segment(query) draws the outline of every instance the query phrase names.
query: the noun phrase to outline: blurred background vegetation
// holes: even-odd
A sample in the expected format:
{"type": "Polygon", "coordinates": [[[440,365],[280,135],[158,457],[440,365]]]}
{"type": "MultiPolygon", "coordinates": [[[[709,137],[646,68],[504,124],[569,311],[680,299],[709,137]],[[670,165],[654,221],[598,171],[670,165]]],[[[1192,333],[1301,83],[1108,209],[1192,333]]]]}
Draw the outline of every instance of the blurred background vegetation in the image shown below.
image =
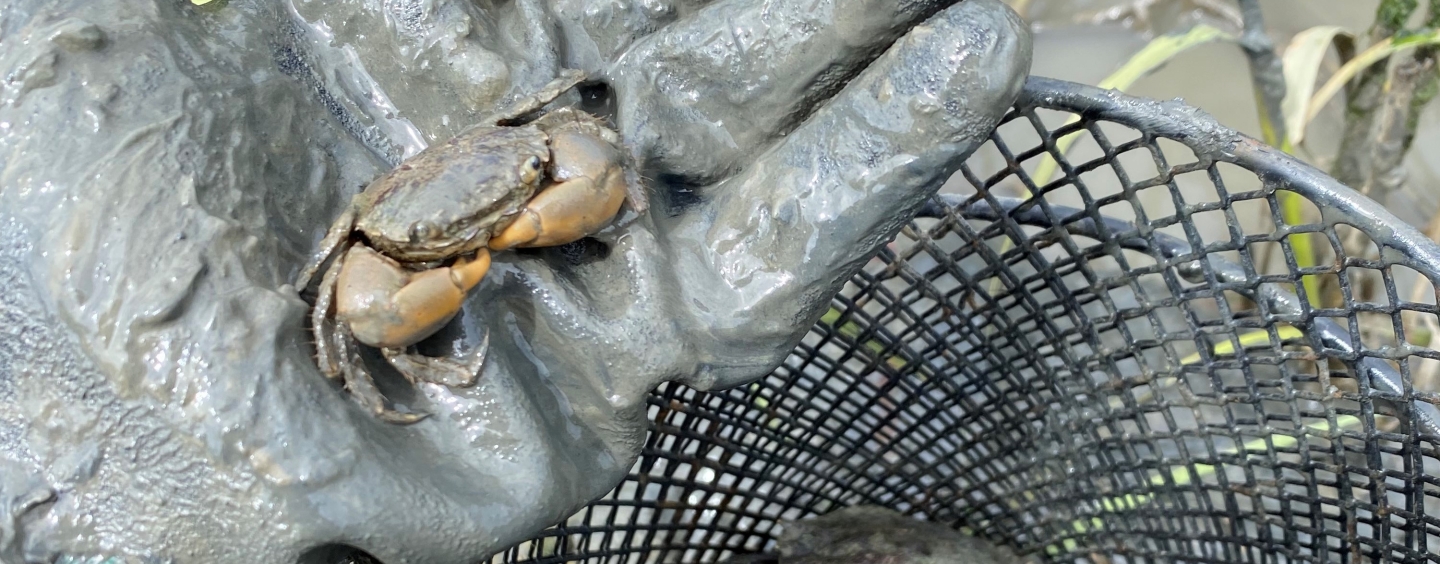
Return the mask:
{"type": "MultiPolygon", "coordinates": [[[[1122,90],[1129,94],[1158,99],[1178,98],[1211,114],[1217,121],[1296,156],[1387,207],[1395,215],[1440,241],[1440,104],[1431,103],[1440,88],[1436,59],[1440,41],[1440,0],[1006,0],[1035,30],[1035,56],[1032,74],[1122,90]]],[[[1290,242],[1300,268],[1334,265],[1336,274],[1307,276],[1300,291],[1314,307],[1347,308],[1358,302],[1390,302],[1378,271],[1355,273],[1340,267],[1338,257],[1378,257],[1378,249],[1360,231],[1341,224],[1336,228],[1343,250],[1319,236],[1291,235],[1290,242]],[[1340,276],[1348,277],[1353,295],[1346,299],[1340,288],[1340,276]]],[[[1399,300],[1436,304],[1435,284],[1426,277],[1409,273],[1395,278],[1399,300]]],[[[1434,317],[1406,313],[1404,334],[1411,344],[1434,349],[1440,326],[1434,317]]],[[[1321,223],[1320,210],[1303,198],[1282,197],[1280,214],[1288,225],[1321,223]]],[[[1358,314],[1362,341],[1395,340],[1390,316],[1358,314]]],[[[1240,210],[1241,229],[1248,233],[1274,230],[1273,212],[1264,206],[1240,210]]],[[[1431,362],[1414,374],[1416,390],[1440,391],[1440,362],[1431,362]]],[[[1092,139],[1069,139],[1059,145],[1073,160],[1099,156],[1092,139]]],[[[1293,272],[1277,251],[1256,262],[1262,275],[1293,272]]],[[[1026,167],[1038,186],[1058,179],[1053,160],[1026,167]]],[[[1210,191],[1208,183],[1176,178],[1182,192],[1210,191]]],[[[1227,179],[1235,188],[1258,187],[1258,178],[1227,179]]],[[[1217,213],[1215,225],[1201,225],[1201,230],[1223,233],[1227,228],[1217,213]]],[[[1007,195],[1024,196],[1023,189],[1015,185],[1007,195]]]]}
{"type": "Polygon", "coordinates": [[[1265,103],[1258,101],[1243,43],[1245,19],[1238,0],[1006,0],[1031,23],[1036,35],[1033,74],[1098,85],[1115,76],[1138,75],[1123,90],[1131,94],[1160,99],[1181,98],[1215,116],[1220,123],[1286,149],[1385,205],[1400,218],[1422,228],[1432,226],[1440,204],[1440,110],[1430,103],[1437,86],[1434,40],[1440,17],[1440,0],[1257,0],[1271,51],[1283,59],[1292,104],[1283,111],[1294,123],[1284,125],[1296,143],[1286,147],[1262,125],[1265,103]],[[1143,61],[1130,61],[1153,43],[1188,39],[1188,44],[1143,61]],[[1342,68],[1353,62],[1338,82],[1341,89],[1315,108],[1306,106],[1342,68]]]}

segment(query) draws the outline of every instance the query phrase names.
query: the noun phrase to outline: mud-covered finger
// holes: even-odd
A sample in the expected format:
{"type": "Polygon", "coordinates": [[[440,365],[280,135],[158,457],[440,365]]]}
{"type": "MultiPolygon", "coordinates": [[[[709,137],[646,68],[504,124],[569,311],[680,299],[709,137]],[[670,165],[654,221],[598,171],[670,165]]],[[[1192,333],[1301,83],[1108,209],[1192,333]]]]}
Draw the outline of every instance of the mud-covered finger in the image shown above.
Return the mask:
{"type": "Polygon", "coordinates": [[[550,11],[556,18],[567,43],[566,64],[578,68],[591,70],[603,68],[636,41],[678,20],[682,20],[716,0],[670,0],[622,1],[608,0],[550,0],[550,11]]]}
{"type": "Polygon", "coordinates": [[[915,28],[779,144],[711,193],[705,202],[684,215],[661,236],[671,243],[684,298],[678,302],[691,305],[713,364],[691,384],[715,387],[739,383],[771,369],[823,312],[832,294],[898,230],[988,136],[1017,96],[1030,66],[1030,39],[1026,25],[999,0],[969,0],[944,11],[915,28]]]}
{"type": "Polygon", "coordinates": [[[646,178],[679,177],[698,185],[722,178],[778,136],[795,127],[817,106],[840,88],[911,27],[958,0],[833,0],[818,2],[776,2],[765,0],[726,0],[705,7],[643,39],[626,51],[607,73],[618,97],[617,121],[646,178]]]}

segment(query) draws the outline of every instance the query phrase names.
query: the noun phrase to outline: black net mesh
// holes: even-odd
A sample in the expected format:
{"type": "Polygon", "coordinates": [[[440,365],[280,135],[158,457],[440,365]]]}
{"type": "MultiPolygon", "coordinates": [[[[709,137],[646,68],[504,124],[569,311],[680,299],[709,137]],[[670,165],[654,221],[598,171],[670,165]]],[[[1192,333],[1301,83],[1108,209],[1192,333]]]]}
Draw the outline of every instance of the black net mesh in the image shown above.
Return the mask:
{"type": "Polygon", "coordinates": [[[666,384],[648,399],[653,427],[642,456],[624,484],[556,527],[495,557],[496,562],[719,562],[737,554],[767,551],[782,523],[854,504],[879,504],[968,531],[1051,561],[1332,562],[1440,562],[1440,489],[1435,385],[1440,364],[1430,340],[1440,333],[1433,283],[1440,250],[1384,211],[1303,165],[1238,136],[1178,103],[1145,102],[1057,81],[1032,79],[1016,108],[938,198],[851,281],[785,364],[754,385],[712,393],[666,384]]]}

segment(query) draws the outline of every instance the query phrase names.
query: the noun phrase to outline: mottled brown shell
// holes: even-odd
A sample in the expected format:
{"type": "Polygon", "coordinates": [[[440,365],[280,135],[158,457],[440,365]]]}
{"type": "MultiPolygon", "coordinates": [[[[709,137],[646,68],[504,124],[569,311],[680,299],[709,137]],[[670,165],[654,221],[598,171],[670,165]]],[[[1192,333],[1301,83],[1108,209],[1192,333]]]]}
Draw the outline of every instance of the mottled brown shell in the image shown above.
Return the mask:
{"type": "Polygon", "coordinates": [[[419,262],[446,259],[476,250],[486,245],[492,232],[508,223],[537,190],[549,159],[546,135],[537,126],[481,127],[473,128],[442,144],[430,147],[372,183],[357,202],[357,227],[377,250],[401,262],[419,262]],[[543,173],[526,181],[523,170],[530,159],[538,159],[543,173]]]}

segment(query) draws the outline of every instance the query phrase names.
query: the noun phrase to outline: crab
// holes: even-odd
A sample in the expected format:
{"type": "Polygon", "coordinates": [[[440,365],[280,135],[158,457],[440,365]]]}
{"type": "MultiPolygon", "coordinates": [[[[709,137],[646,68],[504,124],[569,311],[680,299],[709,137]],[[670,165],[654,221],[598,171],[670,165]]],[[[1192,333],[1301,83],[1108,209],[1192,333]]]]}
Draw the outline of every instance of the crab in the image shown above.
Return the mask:
{"type": "Polygon", "coordinates": [[[357,342],[377,349],[412,384],[427,382],[454,387],[472,387],[483,368],[489,341],[488,332],[479,345],[453,359],[415,354],[412,346],[443,328],[460,310],[467,293],[478,284],[491,266],[491,251],[559,245],[579,240],[607,226],[627,198],[634,199],[622,162],[618,134],[594,116],[572,108],[554,109],[523,125],[506,125],[537,111],[585,79],[580,71],[566,71],[539,91],[442,144],[429,147],[368,185],[329,228],[318,250],[302,270],[295,287],[303,291],[325,266],[311,314],[318,368],[329,378],[341,380],[353,399],[383,421],[405,425],[422,419],[428,414],[391,410],[358,356],[357,342]]]}

